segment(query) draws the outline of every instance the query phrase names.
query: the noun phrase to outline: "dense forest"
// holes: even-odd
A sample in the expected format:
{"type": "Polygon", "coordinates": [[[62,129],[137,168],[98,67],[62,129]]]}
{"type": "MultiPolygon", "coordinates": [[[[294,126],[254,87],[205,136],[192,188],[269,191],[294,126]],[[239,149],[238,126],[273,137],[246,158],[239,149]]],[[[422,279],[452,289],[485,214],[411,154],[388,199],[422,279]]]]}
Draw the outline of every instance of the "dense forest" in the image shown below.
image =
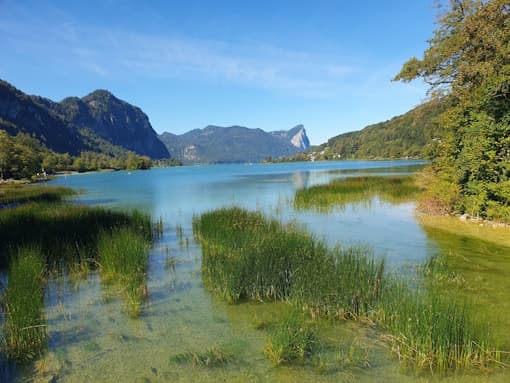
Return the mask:
{"type": "Polygon", "coordinates": [[[11,179],[43,179],[47,175],[62,171],[76,171],[81,172],[108,169],[118,170],[125,169],[150,169],[155,162],[148,157],[138,155],[133,152],[120,152],[114,155],[89,151],[84,151],[76,156],[72,156],[68,153],[57,153],[49,149],[37,139],[25,133],[19,133],[14,136],[8,134],[5,126],[10,123],[0,120],[0,180],[11,179]]]}
{"type": "Polygon", "coordinates": [[[448,100],[449,105],[439,117],[441,139],[436,142],[431,165],[421,179],[427,191],[421,205],[424,210],[435,212],[457,212],[510,223],[510,0],[481,1],[477,0],[450,0],[447,8],[438,19],[438,26],[429,42],[429,46],[420,59],[412,58],[404,64],[394,80],[409,81],[420,78],[430,84],[430,94],[432,98],[448,100]]]}
{"type": "Polygon", "coordinates": [[[362,158],[366,159],[397,158],[424,158],[430,155],[432,143],[439,138],[438,116],[444,111],[446,104],[441,100],[432,100],[417,107],[403,115],[395,117],[390,120],[368,126],[360,131],[346,133],[329,139],[327,143],[320,146],[317,151],[324,151],[324,155],[344,159],[362,158]]]}

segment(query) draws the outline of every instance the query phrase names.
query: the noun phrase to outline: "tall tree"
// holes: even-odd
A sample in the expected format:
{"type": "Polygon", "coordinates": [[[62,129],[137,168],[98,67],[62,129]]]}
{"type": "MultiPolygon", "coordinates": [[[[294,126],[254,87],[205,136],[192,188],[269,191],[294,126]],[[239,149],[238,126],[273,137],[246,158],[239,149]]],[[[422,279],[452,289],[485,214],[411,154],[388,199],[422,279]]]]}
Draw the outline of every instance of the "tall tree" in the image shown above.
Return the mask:
{"type": "Polygon", "coordinates": [[[437,156],[433,161],[427,180],[428,187],[423,206],[434,211],[455,211],[510,222],[510,0],[477,1],[473,0],[450,0],[446,6],[446,11],[439,17],[438,26],[421,59],[413,58],[404,64],[396,80],[407,81],[422,78],[431,85],[431,97],[448,97],[453,105],[442,114],[441,121],[443,137],[438,146],[437,156]]]}

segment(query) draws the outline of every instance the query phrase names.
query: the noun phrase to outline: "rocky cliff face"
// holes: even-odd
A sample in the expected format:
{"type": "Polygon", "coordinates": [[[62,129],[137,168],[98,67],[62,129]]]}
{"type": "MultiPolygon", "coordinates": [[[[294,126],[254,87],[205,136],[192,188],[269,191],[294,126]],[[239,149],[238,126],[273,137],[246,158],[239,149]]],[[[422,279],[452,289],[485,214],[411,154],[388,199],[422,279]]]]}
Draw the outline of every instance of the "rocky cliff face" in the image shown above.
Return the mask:
{"type": "Polygon", "coordinates": [[[33,98],[23,93],[6,82],[0,80],[0,119],[9,123],[2,126],[10,126],[8,133],[13,134],[20,132],[27,133],[36,137],[48,147],[57,152],[67,152],[74,155],[87,148],[77,131],[69,128],[60,115],[47,108],[44,104],[39,103],[37,98],[33,98]]]}
{"type": "Polygon", "coordinates": [[[203,129],[196,129],[181,135],[177,135],[169,133],[163,133],[160,137],[167,147],[172,157],[187,163],[242,163],[259,162],[266,158],[271,157],[277,158],[283,156],[289,156],[303,150],[307,150],[309,143],[304,127],[300,125],[288,131],[266,132],[260,129],[251,129],[239,126],[224,127],[208,126],[203,129]]]}
{"type": "Polygon", "coordinates": [[[296,126],[292,129],[288,131],[281,131],[269,132],[273,135],[289,141],[295,147],[300,151],[307,151],[310,147],[310,143],[305,130],[304,126],[300,124],[296,126]]]}
{"type": "Polygon", "coordinates": [[[82,133],[86,130],[89,137],[93,134],[97,135],[100,139],[121,147],[156,159],[169,157],[168,151],[153,129],[146,114],[139,108],[117,98],[107,90],[97,90],[82,98],[74,97],[68,97],[60,102],[56,102],[39,96],[28,96],[5,82],[0,82],[0,118],[13,123],[22,131],[35,135],[49,147],[58,152],[69,152],[74,155],[83,150],[98,150],[90,145],[91,140],[84,142],[82,133]]]}

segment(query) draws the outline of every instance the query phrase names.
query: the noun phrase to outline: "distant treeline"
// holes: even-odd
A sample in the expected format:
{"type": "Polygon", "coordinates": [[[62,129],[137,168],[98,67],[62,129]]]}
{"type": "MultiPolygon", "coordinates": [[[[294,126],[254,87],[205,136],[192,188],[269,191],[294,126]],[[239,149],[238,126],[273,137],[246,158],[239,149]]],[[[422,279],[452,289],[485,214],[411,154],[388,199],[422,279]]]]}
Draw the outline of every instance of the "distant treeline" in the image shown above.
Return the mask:
{"type": "MultiPolygon", "coordinates": [[[[149,169],[154,166],[162,166],[179,165],[178,161],[170,160],[155,161],[145,156],[141,156],[129,151],[120,151],[112,155],[89,151],[82,152],[77,156],[73,156],[67,153],[57,153],[44,146],[39,140],[24,133],[19,133],[14,136],[9,135],[5,130],[0,130],[0,179],[32,179],[64,171],[75,171],[79,172],[94,171],[106,169],[119,170],[127,169],[131,170],[144,169],[149,169]]],[[[2,126],[6,122],[0,122],[0,129],[2,126]]]]}

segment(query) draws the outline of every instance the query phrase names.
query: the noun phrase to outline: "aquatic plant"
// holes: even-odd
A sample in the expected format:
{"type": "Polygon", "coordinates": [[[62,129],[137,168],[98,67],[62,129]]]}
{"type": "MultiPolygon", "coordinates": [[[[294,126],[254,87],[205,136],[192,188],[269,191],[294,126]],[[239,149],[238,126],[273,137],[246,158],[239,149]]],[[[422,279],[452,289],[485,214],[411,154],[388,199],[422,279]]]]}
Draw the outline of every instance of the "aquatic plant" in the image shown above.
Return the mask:
{"type": "Polygon", "coordinates": [[[8,274],[8,284],[3,301],[5,314],[4,332],[6,353],[9,358],[21,361],[31,359],[37,355],[45,348],[47,339],[47,330],[43,310],[43,288],[44,266],[39,249],[32,247],[21,247],[11,262],[8,274]]]}
{"type": "Polygon", "coordinates": [[[100,235],[98,242],[98,248],[100,268],[102,280],[106,285],[111,285],[118,289],[125,298],[128,310],[132,317],[137,317],[140,313],[140,307],[143,300],[147,295],[146,278],[148,243],[146,238],[141,234],[129,228],[123,228],[112,232],[105,232],[100,235]]]}
{"type": "Polygon", "coordinates": [[[127,212],[115,211],[99,207],[91,207],[78,205],[37,203],[24,205],[13,208],[0,209],[0,241],[3,245],[0,249],[0,267],[6,267],[11,256],[20,244],[39,246],[45,262],[50,269],[63,269],[68,265],[87,261],[95,268],[98,235],[102,232],[114,230],[121,227],[129,227],[140,233],[149,241],[158,234],[153,228],[153,224],[149,215],[137,211],[127,212]]]}
{"type": "MultiPolygon", "coordinates": [[[[417,282],[411,283],[406,277],[385,271],[384,261],[375,258],[369,249],[361,247],[328,249],[323,243],[294,225],[286,225],[274,220],[265,218],[262,214],[234,207],[215,210],[194,218],[193,225],[195,238],[202,244],[202,272],[205,286],[233,304],[243,299],[260,300],[283,300],[316,318],[325,317],[359,320],[372,323],[378,326],[404,366],[433,371],[444,371],[461,368],[485,368],[499,364],[501,354],[490,340],[488,328],[474,321],[469,303],[461,304],[430,286],[421,285],[417,282]]],[[[269,349],[274,354],[272,362],[278,361],[279,348],[275,346],[269,349]]],[[[275,345],[284,345],[286,337],[282,334],[280,339],[275,345]]]]}
{"type": "Polygon", "coordinates": [[[305,358],[310,355],[317,340],[315,332],[312,326],[306,322],[301,313],[296,311],[292,311],[285,316],[274,331],[270,335],[267,343],[264,349],[264,353],[268,359],[272,362],[273,366],[278,366],[282,364],[296,362],[304,362],[305,358]]]}
{"type": "Polygon", "coordinates": [[[327,211],[334,207],[341,208],[350,203],[367,203],[376,196],[385,202],[396,203],[406,202],[415,199],[421,190],[416,184],[413,176],[361,176],[359,177],[350,177],[336,180],[324,185],[317,185],[310,187],[297,190],[294,199],[294,207],[298,209],[313,209],[321,211],[327,211]]]}
{"type": "Polygon", "coordinates": [[[5,184],[0,186],[0,205],[20,204],[30,202],[59,202],[66,198],[77,194],[77,192],[72,189],[66,187],[45,185],[17,184],[5,184]]]}
{"type": "Polygon", "coordinates": [[[180,364],[184,364],[189,365],[193,367],[198,367],[211,368],[220,367],[225,365],[231,361],[232,357],[228,352],[216,347],[206,349],[206,350],[202,352],[190,351],[183,352],[172,356],[170,360],[175,363],[180,364]]]}

